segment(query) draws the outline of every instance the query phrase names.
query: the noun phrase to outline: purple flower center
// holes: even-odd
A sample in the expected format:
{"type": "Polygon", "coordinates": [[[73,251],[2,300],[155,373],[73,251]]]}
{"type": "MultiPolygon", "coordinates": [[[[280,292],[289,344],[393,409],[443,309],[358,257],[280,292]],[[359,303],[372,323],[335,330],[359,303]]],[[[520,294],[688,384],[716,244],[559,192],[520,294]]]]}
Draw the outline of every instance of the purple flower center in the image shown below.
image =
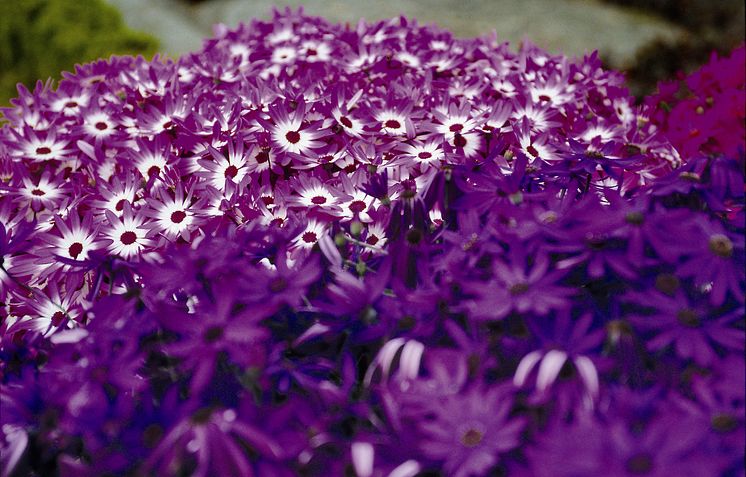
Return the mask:
{"type": "Polygon", "coordinates": [[[326,197],[320,196],[314,196],[311,200],[312,203],[317,205],[321,205],[327,202],[327,201],[326,197]]]}
{"type": "Polygon", "coordinates": [[[136,242],[137,236],[134,232],[130,231],[126,231],[120,235],[120,240],[123,244],[128,245],[132,244],[136,242]]]}
{"type": "Polygon", "coordinates": [[[238,173],[238,169],[233,165],[229,165],[226,169],[224,173],[224,176],[231,179],[235,177],[238,173]]]}
{"type": "Polygon", "coordinates": [[[65,314],[60,311],[58,311],[53,314],[51,318],[51,322],[53,326],[58,326],[62,323],[65,318],[65,314]]]}
{"type": "Polygon", "coordinates": [[[354,213],[359,213],[365,210],[366,206],[365,202],[361,200],[355,200],[349,204],[349,209],[354,213]]]}
{"type": "Polygon", "coordinates": [[[45,195],[45,192],[37,188],[37,189],[32,190],[32,195],[37,196],[41,196],[45,195]]]}
{"type": "Polygon", "coordinates": [[[367,237],[366,242],[369,245],[375,245],[379,240],[379,238],[375,235],[371,235],[367,237]]]}
{"type": "Polygon", "coordinates": [[[98,122],[95,124],[95,128],[102,131],[107,129],[108,127],[108,125],[104,122],[98,122]]]}
{"type": "Polygon", "coordinates": [[[285,137],[287,141],[293,144],[295,144],[299,142],[301,138],[299,132],[297,131],[290,131],[286,133],[285,137]]]}
{"type": "Polygon", "coordinates": [[[41,146],[36,149],[36,153],[41,155],[45,155],[51,153],[51,149],[49,147],[45,146],[41,146]]]}
{"type": "Polygon", "coordinates": [[[160,167],[154,165],[150,167],[147,172],[148,176],[151,177],[159,175],[160,171],[160,167]]]}
{"type": "Polygon", "coordinates": [[[390,119],[385,122],[384,126],[387,128],[392,129],[399,129],[401,126],[400,122],[396,120],[390,119]]]}
{"type": "Polygon", "coordinates": [[[432,157],[432,154],[429,152],[423,151],[425,152],[420,152],[417,157],[423,160],[426,160],[432,157]]]}
{"type": "Polygon", "coordinates": [[[539,152],[538,151],[533,145],[529,145],[526,149],[529,154],[530,154],[535,158],[539,156],[539,152]]]}
{"type": "Polygon", "coordinates": [[[77,258],[83,250],[83,246],[80,242],[76,242],[69,246],[68,252],[70,256],[74,259],[78,259],[77,258]]]}
{"type": "Polygon", "coordinates": [[[266,151],[260,151],[256,156],[256,161],[258,164],[262,164],[268,161],[269,159],[269,153],[266,151]]]}
{"type": "Polygon", "coordinates": [[[458,148],[462,148],[466,146],[467,142],[467,140],[461,134],[457,133],[456,134],[454,138],[454,146],[458,148]]]}
{"type": "Polygon", "coordinates": [[[302,235],[302,240],[307,243],[313,243],[317,241],[317,234],[313,232],[310,231],[306,232],[302,235]]]}
{"type": "Polygon", "coordinates": [[[348,128],[352,128],[353,126],[353,124],[350,119],[345,116],[342,116],[340,119],[340,123],[344,126],[348,128]]]}
{"type": "Polygon", "coordinates": [[[184,220],[186,216],[185,212],[181,211],[176,211],[171,214],[170,219],[173,223],[180,223],[184,220]]]}
{"type": "Polygon", "coordinates": [[[450,131],[455,133],[463,130],[463,125],[461,124],[454,124],[449,127],[449,129],[450,131]]]}

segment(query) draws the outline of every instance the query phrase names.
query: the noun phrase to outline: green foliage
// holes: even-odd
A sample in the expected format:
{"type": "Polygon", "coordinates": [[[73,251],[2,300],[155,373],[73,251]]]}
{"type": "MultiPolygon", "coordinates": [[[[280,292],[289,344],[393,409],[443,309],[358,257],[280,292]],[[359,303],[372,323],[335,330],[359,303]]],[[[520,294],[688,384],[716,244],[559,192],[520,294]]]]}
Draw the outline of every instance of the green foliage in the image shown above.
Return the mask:
{"type": "Polygon", "coordinates": [[[147,56],[154,54],[159,43],[152,36],[131,30],[124,25],[117,9],[102,0],[0,0],[0,104],[6,104],[9,98],[17,96],[16,84],[21,82],[31,89],[38,79],[45,80],[50,77],[58,79],[62,70],[71,71],[75,64],[108,57],[113,54],[140,54],[147,56]]]}

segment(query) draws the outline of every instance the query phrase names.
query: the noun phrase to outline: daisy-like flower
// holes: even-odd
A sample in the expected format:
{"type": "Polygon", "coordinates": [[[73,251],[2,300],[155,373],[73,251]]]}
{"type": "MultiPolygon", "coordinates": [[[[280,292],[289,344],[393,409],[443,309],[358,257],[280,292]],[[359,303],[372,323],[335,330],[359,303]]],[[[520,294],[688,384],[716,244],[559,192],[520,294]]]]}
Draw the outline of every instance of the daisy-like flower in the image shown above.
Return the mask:
{"type": "Polygon", "coordinates": [[[206,159],[198,160],[198,164],[202,166],[202,170],[197,173],[200,176],[206,178],[209,184],[219,190],[225,191],[228,184],[240,184],[244,179],[247,173],[247,154],[244,153],[244,144],[242,140],[233,141],[228,143],[228,152],[227,156],[222,153],[212,146],[208,146],[208,150],[212,156],[213,160],[206,159]]]}
{"type": "Polygon", "coordinates": [[[163,141],[157,140],[155,142],[149,143],[142,141],[138,141],[138,150],[132,153],[133,158],[137,169],[146,180],[150,178],[159,176],[169,164],[170,155],[168,150],[168,146],[163,141]]]}
{"type": "Polygon", "coordinates": [[[292,242],[294,248],[298,250],[309,250],[313,248],[319,240],[326,233],[327,225],[328,224],[312,219],[307,224],[305,228],[292,242]]]}
{"type": "Polygon", "coordinates": [[[35,300],[28,302],[33,311],[32,315],[22,318],[18,324],[18,328],[37,331],[47,337],[62,328],[70,328],[74,327],[74,319],[78,314],[74,307],[78,300],[79,292],[72,290],[67,290],[61,293],[54,282],[50,282],[49,286],[46,293],[39,292],[35,293],[35,300]]]}
{"type": "Polygon", "coordinates": [[[129,174],[123,183],[117,175],[113,177],[111,184],[103,183],[101,188],[98,191],[102,199],[91,201],[95,215],[103,215],[105,211],[109,211],[117,215],[122,215],[124,206],[127,202],[131,206],[136,204],[141,198],[137,195],[138,187],[134,174],[129,174]]]}
{"type": "Polygon", "coordinates": [[[32,129],[26,128],[23,136],[19,134],[13,129],[8,130],[16,136],[17,140],[14,146],[17,150],[13,153],[13,157],[18,160],[25,159],[30,159],[34,161],[59,160],[63,160],[72,150],[67,147],[67,141],[57,140],[55,130],[50,130],[44,138],[39,137],[32,129]]]}
{"type": "Polygon", "coordinates": [[[308,40],[302,43],[300,53],[305,61],[312,62],[325,62],[330,60],[331,56],[331,49],[327,43],[308,40]]]}
{"type": "Polygon", "coordinates": [[[323,143],[317,140],[324,136],[324,132],[318,130],[312,126],[304,126],[305,104],[301,102],[294,111],[289,112],[283,107],[270,108],[270,115],[274,121],[274,126],[270,126],[271,136],[274,143],[284,152],[288,152],[298,154],[303,154],[312,149],[321,147],[323,143]]]}
{"type": "Polygon", "coordinates": [[[291,188],[299,195],[287,197],[287,204],[290,206],[300,206],[310,209],[316,207],[326,210],[335,210],[339,208],[335,205],[341,200],[341,194],[329,185],[325,184],[315,177],[307,177],[302,175],[297,177],[296,185],[291,188]]]}
{"type": "Polygon", "coordinates": [[[294,62],[298,55],[298,51],[294,47],[288,46],[280,46],[282,47],[277,47],[273,50],[271,60],[272,63],[281,65],[288,64],[294,62]]]}
{"type": "Polygon", "coordinates": [[[39,179],[38,183],[34,183],[30,177],[22,177],[23,187],[18,189],[18,195],[28,202],[34,210],[40,210],[41,208],[54,209],[65,196],[63,184],[58,179],[53,179],[50,172],[46,171],[39,179]]]}
{"type": "Polygon", "coordinates": [[[380,123],[381,131],[388,135],[399,136],[414,136],[414,125],[411,120],[405,113],[390,109],[386,109],[375,114],[375,119],[380,123]]]}
{"type": "Polygon", "coordinates": [[[445,156],[441,142],[437,140],[432,140],[425,143],[416,142],[412,145],[408,144],[404,144],[401,148],[404,153],[400,158],[407,158],[412,160],[416,163],[423,167],[434,165],[435,166],[439,165],[443,160],[445,156]]]}
{"type": "Polygon", "coordinates": [[[77,211],[74,210],[70,212],[64,220],[57,215],[54,219],[54,223],[59,234],[48,233],[40,236],[40,239],[52,245],[54,255],[77,261],[83,261],[87,259],[90,251],[100,248],[101,244],[97,239],[98,226],[94,226],[92,214],[88,213],[84,216],[82,222],[77,211]]]}
{"type": "Polygon", "coordinates": [[[99,142],[109,138],[116,133],[117,122],[108,114],[99,110],[94,109],[84,113],[84,122],[82,126],[82,132],[87,135],[94,138],[99,142]]]}
{"type": "Polygon", "coordinates": [[[163,189],[159,190],[159,199],[153,198],[146,200],[149,208],[144,214],[155,219],[144,226],[159,232],[171,240],[180,237],[187,241],[190,239],[190,231],[195,220],[194,209],[198,209],[198,204],[192,205],[193,189],[190,188],[185,197],[183,184],[179,183],[177,186],[173,196],[167,191],[163,189]]]}
{"type": "Polygon", "coordinates": [[[445,396],[427,406],[428,416],[434,417],[421,420],[415,424],[419,438],[418,446],[425,456],[442,463],[443,469],[448,475],[456,477],[467,477],[475,475],[482,475],[499,461],[499,454],[515,449],[520,443],[520,435],[525,423],[522,419],[509,418],[509,414],[512,406],[512,397],[499,388],[485,389],[474,387],[461,393],[445,396]]]}
{"type": "Polygon", "coordinates": [[[132,259],[140,255],[145,248],[150,247],[154,244],[153,240],[146,238],[146,227],[144,227],[145,218],[144,214],[135,214],[128,202],[123,205],[123,214],[121,219],[108,209],[104,212],[109,222],[105,235],[112,243],[108,246],[108,250],[113,254],[118,255],[126,259],[132,259]]]}

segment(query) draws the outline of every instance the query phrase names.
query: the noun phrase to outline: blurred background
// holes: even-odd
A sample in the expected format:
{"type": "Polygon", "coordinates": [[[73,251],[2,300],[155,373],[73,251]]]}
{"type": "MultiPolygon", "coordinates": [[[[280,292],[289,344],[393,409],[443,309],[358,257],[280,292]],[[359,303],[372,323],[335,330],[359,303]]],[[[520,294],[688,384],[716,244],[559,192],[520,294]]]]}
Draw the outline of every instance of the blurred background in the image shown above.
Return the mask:
{"type": "Polygon", "coordinates": [[[273,6],[304,6],[307,13],[322,16],[334,22],[356,22],[361,18],[377,20],[403,14],[424,23],[435,23],[461,37],[472,37],[496,31],[499,38],[516,45],[525,38],[554,53],[581,55],[597,48],[606,66],[626,72],[632,93],[639,97],[654,91],[657,81],[672,78],[679,71],[690,72],[706,61],[713,50],[724,55],[744,40],[744,0],[308,0],[302,1],[260,0],[0,0],[0,105],[7,105],[10,98],[17,96],[16,85],[19,81],[31,88],[38,79],[60,79],[62,70],[71,71],[76,64],[116,54],[141,54],[149,58],[157,52],[173,58],[200,48],[202,41],[212,35],[212,24],[223,23],[232,26],[255,17],[269,19],[273,6]]]}

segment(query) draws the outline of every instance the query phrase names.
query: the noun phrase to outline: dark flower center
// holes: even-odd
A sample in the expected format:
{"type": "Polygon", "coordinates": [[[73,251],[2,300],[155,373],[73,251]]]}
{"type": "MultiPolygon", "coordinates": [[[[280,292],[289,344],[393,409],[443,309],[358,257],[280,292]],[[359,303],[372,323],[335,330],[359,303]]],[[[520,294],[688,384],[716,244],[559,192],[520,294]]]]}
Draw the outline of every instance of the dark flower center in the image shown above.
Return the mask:
{"type": "Polygon", "coordinates": [[[709,248],[712,253],[718,256],[725,258],[730,258],[733,253],[733,244],[730,239],[726,236],[722,234],[716,234],[711,236],[709,242],[709,248]]]}
{"type": "Polygon", "coordinates": [[[644,216],[641,212],[637,211],[629,213],[625,216],[625,218],[626,222],[633,225],[641,225],[644,221],[644,216]]]}
{"type": "Polygon", "coordinates": [[[233,165],[229,165],[226,169],[224,173],[224,176],[231,179],[235,177],[238,173],[238,169],[233,165]]]}
{"type": "Polygon", "coordinates": [[[510,295],[516,296],[524,294],[528,292],[530,288],[528,284],[526,283],[519,283],[512,285],[509,289],[510,295]]]}
{"type": "Polygon", "coordinates": [[[543,95],[538,96],[538,99],[543,102],[550,101],[551,97],[545,94],[541,94],[543,95]]]}
{"type": "Polygon", "coordinates": [[[353,126],[353,124],[350,119],[345,116],[342,116],[340,119],[340,123],[344,126],[348,128],[352,128],[353,126]]]}
{"type": "Polygon", "coordinates": [[[297,131],[288,131],[285,136],[288,142],[295,144],[299,142],[301,138],[299,132],[297,131]]]}
{"type": "Polygon", "coordinates": [[[352,202],[351,202],[349,206],[349,209],[354,213],[359,213],[365,210],[366,206],[365,202],[361,200],[356,200],[352,202]]]}
{"type": "Polygon", "coordinates": [[[456,133],[454,132],[459,132],[463,130],[463,125],[461,124],[454,124],[449,127],[449,129],[450,131],[456,133]]]}
{"type": "Polygon", "coordinates": [[[423,151],[425,152],[420,152],[417,157],[423,160],[426,160],[432,157],[432,154],[429,152],[423,151]]]}
{"type": "Polygon", "coordinates": [[[36,150],[36,153],[39,154],[43,155],[51,153],[51,149],[49,147],[43,146],[42,147],[38,147],[36,150]]]}
{"type": "Polygon", "coordinates": [[[64,313],[60,312],[62,311],[58,311],[53,314],[51,318],[51,322],[53,326],[59,326],[63,321],[65,317],[64,313]]]}
{"type": "Polygon", "coordinates": [[[120,235],[120,240],[123,244],[128,245],[135,243],[137,236],[134,232],[130,231],[126,231],[120,235]]]}
{"type": "Polygon", "coordinates": [[[185,212],[181,211],[176,211],[171,214],[170,219],[173,223],[181,223],[186,217],[186,216],[185,212]]]}
{"type": "Polygon", "coordinates": [[[148,176],[151,177],[159,175],[160,171],[160,167],[154,165],[150,167],[147,172],[148,176]]]}
{"type": "Polygon", "coordinates": [[[483,437],[483,433],[475,429],[471,428],[464,433],[461,437],[461,442],[464,446],[469,447],[474,447],[478,445],[482,441],[483,437]]]}
{"type": "Polygon", "coordinates": [[[200,409],[193,414],[191,418],[192,422],[196,424],[206,424],[210,419],[212,415],[213,411],[213,407],[206,407],[200,409]]]}
{"type": "Polygon", "coordinates": [[[467,142],[467,140],[460,134],[456,133],[455,137],[454,138],[454,146],[458,148],[462,148],[466,146],[467,142]]]}
{"type": "Polygon", "coordinates": [[[262,164],[268,161],[269,159],[269,153],[266,151],[261,151],[256,155],[256,159],[257,163],[262,164]]]}
{"type": "Polygon", "coordinates": [[[70,101],[66,103],[65,102],[65,107],[70,108],[74,108],[78,106],[78,103],[75,101],[70,101]]]}
{"type": "Polygon", "coordinates": [[[165,122],[162,126],[163,129],[166,130],[171,128],[175,125],[174,124],[173,122],[169,120],[170,121],[165,122]]]}
{"type": "Polygon", "coordinates": [[[733,416],[728,414],[722,413],[718,413],[712,417],[711,421],[711,425],[712,429],[719,433],[729,433],[733,431],[738,428],[738,423],[737,419],[733,416]]]}
{"type": "Polygon", "coordinates": [[[378,237],[374,235],[369,235],[371,236],[367,237],[366,242],[369,245],[375,245],[379,240],[379,238],[378,237]]]}
{"type": "Polygon", "coordinates": [[[643,453],[638,453],[629,458],[626,463],[626,468],[629,473],[637,475],[641,475],[648,474],[652,470],[653,466],[653,460],[651,456],[647,453],[641,452],[643,453]]]}
{"type": "Polygon", "coordinates": [[[37,188],[37,189],[32,190],[32,195],[37,196],[41,196],[45,195],[45,192],[37,188]]]}
{"type": "Polygon", "coordinates": [[[98,122],[95,124],[95,128],[99,130],[105,130],[109,127],[108,126],[105,122],[98,122]]]}
{"type": "Polygon", "coordinates": [[[679,323],[687,327],[692,328],[697,328],[700,324],[700,320],[697,314],[694,310],[688,309],[683,309],[678,312],[676,316],[679,323]]]}
{"type": "Polygon", "coordinates": [[[320,205],[326,203],[327,199],[325,197],[321,196],[314,196],[311,200],[312,203],[318,205],[320,205]]]}
{"type": "Polygon", "coordinates": [[[393,119],[389,119],[384,124],[386,128],[393,129],[398,129],[402,126],[401,125],[399,121],[393,119]]]}
{"type": "Polygon", "coordinates": [[[156,424],[152,424],[147,426],[143,432],[142,437],[143,445],[147,448],[151,449],[157,445],[163,435],[163,428],[156,424]]]}
{"type": "Polygon", "coordinates": [[[203,335],[203,338],[206,343],[212,343],[218,341],[223,335],[224,331],[222,327],[218,326],[214,326],[207,328],[203,335]]]}
{"type": "Polygon", "coordinates": [[[529,154],[530,154],[535,158],[539,156],[539,152],[538,151],[533,145],[529,145],[526,149],[529,154]]]}
{"type": "Polygon", "coordinates": [[[262,196],[261,198],[262,202],[266,205],[270,205],[274,204],[274,198],[271,196],[262,196]]]}
{"type": "Polygon", "coordinates": [[[277,277],[270,282],[269,287],[270,291],[274,293],[279,293],[287,289],[288,283],[286,279],[282,277],[277,277]]]}
{"type": "Polygon", "coordinates": [[[126,199],[120,199],[115,206],[115,209],[118,211],[122,211],[124,205],[126,201],[127,203],[126,199]]]}
{"type": "Polygon", "coordinates": [[[69,246],[68,252],[70,256],[74,259],[78,259],[77,258],[83,250],[83,246],[80,242],[76,242],[69,246]]]}
{"type": "Polygon", "coordinates": [[[314,56],[318,53],[317,52],[315,49],[309,48],[306,53],[307,56],[314,56]]]}
{"type": "Polygon", "coordinates": [[[417,245],[423,240],[424,236],[421,230],[416,228],[414,228],[409,230],[406,234],[406,239],[409,244],[413,245],[417,245]]]}
{"type": "Polygon", "coordinates": [[[673,295],[679,287],[680,285],[679,279],[675,276],[671,274],[666,273],[662,273],[657,276],[655,285],[658,290],[668,295],[673,295]]]}
{"type": "Polygon", "coordinates": [[[313,243],[317,241],[317,237],[316,233],[310,231],[306,232],[302,235],[302,240],[307,243],[313,243]]]}

